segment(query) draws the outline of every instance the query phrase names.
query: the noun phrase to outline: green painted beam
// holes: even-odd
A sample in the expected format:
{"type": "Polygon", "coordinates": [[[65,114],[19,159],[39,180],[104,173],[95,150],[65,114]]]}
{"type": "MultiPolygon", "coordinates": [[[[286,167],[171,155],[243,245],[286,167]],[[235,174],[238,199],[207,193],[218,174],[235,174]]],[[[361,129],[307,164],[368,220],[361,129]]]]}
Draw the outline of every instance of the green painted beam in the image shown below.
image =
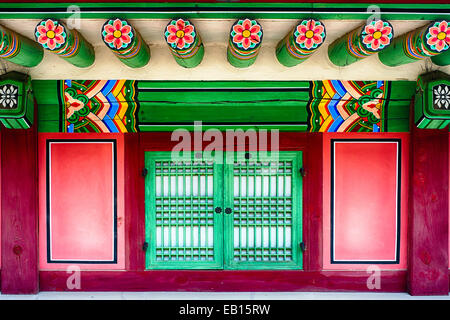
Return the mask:
{"type": "Polygon", "coordinates": [[[334,80],[312,81],[156,81],[112,80],[104,84],[113,95],[119,108],[115,114],[103,119],[104,110],[111,108],[112,104],[104,102],[101,97],[93,96],[86,97],[85,93],[95,87],[97,92],[101,92],[103,84],[96,80],[34,80],[33,84],[38,104],[39,130],[43,132],[70,132],[67,127],[74,123],[73,132],[100,132],[114,120],[120,132],[149,131],[170,131],[181,128],[193,130],[195,121],[202,121],[204,131],[213,128],[221,130],[242,128],[277,129],[284,131],[327,131],[332,132],[340,130],[358,132],[404,132],[409,130],[409,107],[416,88],[415,81],[342,81],[334,80]],[[83,124],[87,115],[81,111],[79,104],[87,106],[92,114],[86,118],[95,119],[95,123],[83,124]],[[80,117],[79,121],[72,122],[65,118],[74,112],[80,117]],[[335,109],[338,104],[343,108],[335,109]]]}
{"type": "MultiPolygon", "coordinates": [[[[256,19],[304,19],[310,17],[312,12],[317,19],[368,19],[373,16],[373,12],[368,10],[370,3],[299,3],[241,3],[237,2],[209,3],[154,3],[150,2],[144,3],[123,2],[119,3],[76,3],[80,10],[79,17],[83,19],[109,19],[113,16],[119,15],[125,19],[171,19],[175,16],[181,16],[187,19],[238,19],[244,15],[256,19]]],[[[43,19],[50,16],[60,19],[78,17],[79,14],[67,9],[74,4],[69,2],[63,3],[0,3],[0,14],[3,19],[43,19]]],[[[401,4],[377,3],[383,19],[394,20],[429,20],[446,18],[450,12],[450,4],[432,4],[428,3],[416,4],[401,4]]]]}
{"type": "Polygon", "coordinates": [[[78,67],[83,68],[91,66],[94,62],[95,58],[95,53],[93,48],[76,29],[69,29],[61,22],[54,19],[44,19],[38,23],[35,29],[35,37],[37,42],[42,45],[43,48],[54,53],[68,62],[78,67]]]}
{"type": "Polygon", "coordinates": [[[231,27],[229,38],[229,43],[227,49],[227,59],[232,66],[239,68],[245,68],[251,66],[256,60],[259,52],[263,37],[263,31],[261,25],[256,20],[246,18],[237,20],[231,27]]]}
{"type": "Polygon", "coordinates": [[[367,21],[364,25],[357,28],[337,39],[328,48],[328,55],[331,62],[338,66],[346,66],[361,60],[378,52],[389,46],[393,37],[394,33],[392,25],[388,21],[382,20],[377,20],[373,19],[372,21],[367,21]]]}
{"type": "Polygon", "coordinates": [[[393,67],[414,62],[441,54],[449,49],[450,45],[450,30],[449,21],[445,20],[438,20],[440,21],[435,21],[395,38],[390,46],[378,54],[380,61],[385,65],[393,67]]]}
{"type": "Polygon", "coordinates": [[[287,34],[278,44],[276,48],[276,55],[279,62],[286,67],[292,67],[303,62],[308,58],[324,43],[326,36],[326,32],[324,24],[320,21],[315,19],[304,19],[287,34]]]}
{"type": "Polygon", "coordinates": [[[204,55],[204,47],[199,32],[190,21],[179,18],[180,19],[172,19],[168,24],[165,29],[164,37],[175,60],[180,66],[187,68],[193,68],[200,64],[204,55]]]}
{"type": "Polygon", "coordinates": [[[132,68],[139,68],[147,65],[150,59],[150,49],[136,29],[132,27],[130,23],[124,19],[114,18],[106,21],[102,27],[102,38],[107,47],[113,52],[118,59],[126,65],[132,68]]]}
{"type": "Polygon", "coordinates": [[[42,61],[43,57],[43,50],[38,44],[31,40],[3,26],[0,26],[0,57],[6,60],[25,67],[34,67],[42,61]]]}

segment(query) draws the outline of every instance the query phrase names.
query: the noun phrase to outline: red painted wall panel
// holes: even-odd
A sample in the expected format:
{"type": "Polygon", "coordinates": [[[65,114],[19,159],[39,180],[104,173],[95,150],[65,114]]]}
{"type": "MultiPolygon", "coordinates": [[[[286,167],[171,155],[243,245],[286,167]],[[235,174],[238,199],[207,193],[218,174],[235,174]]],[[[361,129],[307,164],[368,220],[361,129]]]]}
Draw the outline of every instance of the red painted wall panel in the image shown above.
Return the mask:
{"type": "Polygon", "coordinates": [[[364,134],[326,134],[324,141],[324,252],[323,261],[324,269],[333,270],[365,270],[370,265],[377,265],[382,269],[406,269],[406,247],[407,193],[407,135],[380,134],[376,136],[364,134]]]}
{"type": "Polygon", "coordinates": [[[86,134],[82,136],[64,136],[55,134],[47,135],[42,134],[39,138],[40,180],[40,212],[39,216],[40,228],[40,247],[39,254],[41,270],[63,269],[70,265],[78,265],[84,270],[105,269],[124,269],[124,231],[123,192],[123,137],[119,135],[96,135],[86,134]]]}

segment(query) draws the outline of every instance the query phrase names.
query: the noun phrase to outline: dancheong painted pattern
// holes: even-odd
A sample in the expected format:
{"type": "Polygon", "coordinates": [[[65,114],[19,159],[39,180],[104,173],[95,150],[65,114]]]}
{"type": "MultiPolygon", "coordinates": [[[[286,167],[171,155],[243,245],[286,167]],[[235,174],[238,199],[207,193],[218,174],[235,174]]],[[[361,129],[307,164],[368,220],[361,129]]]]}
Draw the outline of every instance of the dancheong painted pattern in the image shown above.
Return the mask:
{"type": "Polygon", "coordinates": [[[62,88],[61,93],[64,103],[65,121],[64,132],[100,132],[104,133],[111,132],[132,132],[136,131],[135,124],[135,118],[136,104],[134,101],[134,81],[126,80],[88,80],[82,81],[66,80],[61,83],[62,88]]]}
{"type": "Polygon", "coordinates": [[[310,122],[310,131],[315,132],[376,132],[385,131],[382,120],[387,102],[388,81],[350,81],[326,80],[312,83],[311,101],[308,107],[311,113],[310,122]]]}

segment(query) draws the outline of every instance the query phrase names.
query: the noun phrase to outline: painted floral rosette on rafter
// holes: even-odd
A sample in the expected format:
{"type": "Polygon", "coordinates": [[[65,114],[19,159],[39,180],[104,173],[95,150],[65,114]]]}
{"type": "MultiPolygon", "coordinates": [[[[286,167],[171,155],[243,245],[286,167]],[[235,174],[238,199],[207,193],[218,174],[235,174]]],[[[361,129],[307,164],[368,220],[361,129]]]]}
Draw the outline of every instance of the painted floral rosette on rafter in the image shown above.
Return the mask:
{"type": "Polygon", "coordinates": [[[285,66],[290,67],[294,66],[304,61],[312,55],[323,43],[326,37],[326,30],[324,25],[320,20],[310,18],[312,19],[304,19],[278,43],[276,50],[276,55],[279,62],[285,66]]]}
{"type": "Polygon", "coordinates": [[[393,27],[389,22],[381,19],[377,20],[373,20],[368,22],[364,25],[355,29],[336,40],[328,47],[328,54],[331,61],[338,66],[346,66],[372,55],[383,50],[390,45],[394,35],[393,27]]]}
{"type": "Polygon", "coordinates": [[[95,55],[93,47],[87,42],[77,30],[73,29],[68,29],[62,22],[52,19],[44,19],[38,23],[35,29],[35,37],[37,42],[45,49],[51,51],[75,66],[82,68],[92,65],[95,59],[95,55]]]}
{"type": "Polygon", "coordinates": [[[145,66],[149,61],[151,56],[149,47],[143,40],[140,34],[131,25],[127,20],[117,18],[106,20],[102,28],[102,38],[107,47],[116,55],[116,57],[126,65],[133,68],[137,68],[145,66]]]}
{"type": "Polygon", "coordinates": [[[228,47],[227,52],[227,58],[230,64],[238,68],[243,68],[248,67],[255,62],[260,49],[260,45],[263,37],[263,31],[261,25],[255,20],[246,18],[237,20],[231,27],[228,47]]]}
{"type": "Polygon", "coordinates": [[[430,57],[434,57],[447,51],[450,47],[450,23],[446,20],[438,20],[418,29],[414,30],[394,39],[391,46],[385,50],[381,51],[379,54],[380,61],[387,66],[396,66],[421,60],[430,57]]]}
{"type": "Polygon", "coordinates": [[[180,19],[172,19],[166,27],[164,35],[167,43],[177,63],[181,66],[188,68],[196,67],[202,61],[204,54],[204,47],[200,36],[194,25],[188,20],[180,19]]]}

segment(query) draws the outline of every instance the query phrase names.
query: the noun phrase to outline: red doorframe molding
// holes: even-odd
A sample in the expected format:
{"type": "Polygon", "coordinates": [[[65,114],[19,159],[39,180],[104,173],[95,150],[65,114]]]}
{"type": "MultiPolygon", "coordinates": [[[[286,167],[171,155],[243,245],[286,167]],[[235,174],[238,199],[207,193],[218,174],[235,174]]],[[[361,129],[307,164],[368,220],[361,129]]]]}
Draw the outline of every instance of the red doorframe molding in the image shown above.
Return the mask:
{"type": "Polygon", "coordinates": [[[412,295],[447,295],[449,291],[448,251],[449,195],[448,191],[449,181],[449,133],[448,128],[440,130],[434,129],[430,130],[417,128],[413,123],[411,132],[410,201],[408,244],[408,292],[412,295]]]}
{"type": "MultiPolygon", "coordinates": [[[[205,270],[201,271],[187,270],[153,270],[149,271],[107,271],[103,272],[97,271],[82,271],[80,275],[80,291],[187,291],[198,292],[202,291],[243,292],[278,292],[282,291],[303,292],[343,291],[374,292],[406,292],[406,271],[382,271],[380,275],[382,280],[380,290],[370,290],[367,285],[369,274],[364,271],[324,271],[320,272],[296,271],[289,270],[283,271],[219,271],[205,270]]],[[[70,275],[63,271],[41,271],[40,276],[40,290],[45,291],[69,291],[66,284],[67,279],[70,275]]]]}
{"type": "Polygon", "coordinates": [[[38,241],[37,226],[38,213],[37,156],[37,127],[35,123],[32,128],[26,130],[2,129],[1,140],[1,183],[2,188],[1,197],[1,217],[2,221],[1,244],[2,248],[1,253],[2,264],[1,281],[1,293],[6,294],[33,294],[39,291],[38,274],[38,256],[37,245],[38,241]]]}

